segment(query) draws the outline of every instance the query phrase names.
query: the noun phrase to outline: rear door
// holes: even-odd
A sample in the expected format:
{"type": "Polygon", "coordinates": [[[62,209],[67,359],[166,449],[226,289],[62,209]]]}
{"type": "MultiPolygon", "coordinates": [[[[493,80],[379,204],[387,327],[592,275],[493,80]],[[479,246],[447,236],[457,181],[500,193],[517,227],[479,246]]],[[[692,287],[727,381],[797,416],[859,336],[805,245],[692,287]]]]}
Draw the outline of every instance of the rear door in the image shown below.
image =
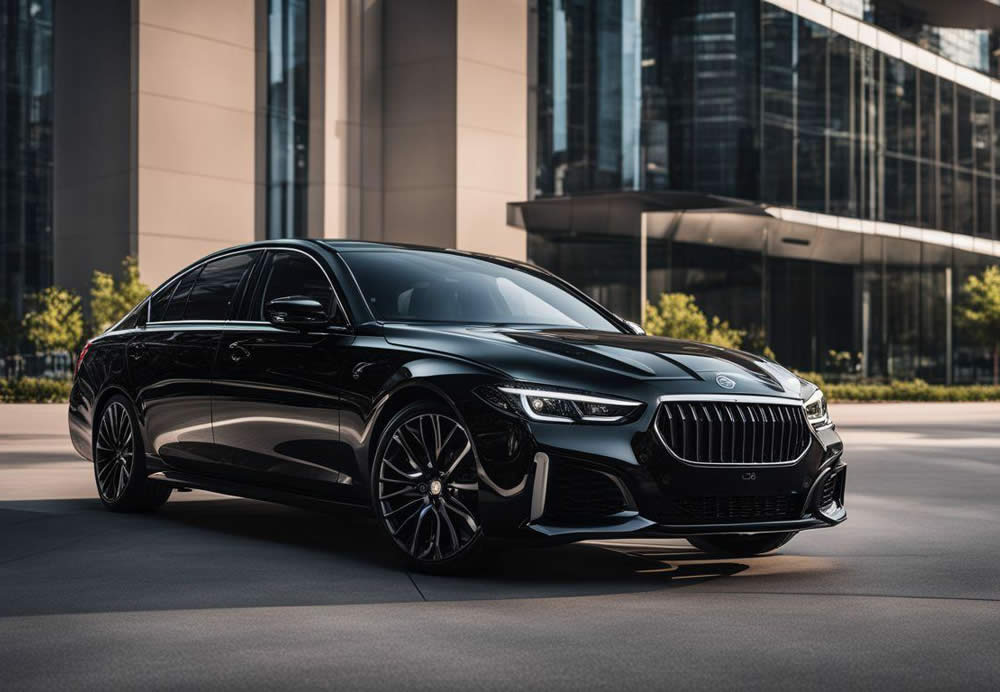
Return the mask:
{"type": "Polygon", "coordinates": [[[128,363],[136,397],[137,409],[142,421],[147,451],[159,457],[171,468],[202,473],[218,473],[224,470],[212,435],[212,366],[224,326],[253,265],[262,253],[258,251],[232,254],[197,266],[155,294],[150,303],[150,313],[146,328],[128,344],[128,363]]]}
{"type": "Polygon", "coordinates": [[[234,468],[249,482],[283,487],[295,491],[350,499],[355,492],[353,455],[349,446],[341,443],[339,431],[341,397],[336,385],[341,380],[346,361],[345,350],[353,341],[344,312],[328,273],[315,258],[300,250],[278,249],[268,251],[256,274],[253,290],[248,292],[239,320],[231,322],[225,332],[215,362],[214,430],[216,443],[227,450],[234,468]],[[306,332],[276,328],[266,321],[263,308],[271,299],[289,296],[306,296],[322,303],[331,317],[331,325],[306,332]]]}

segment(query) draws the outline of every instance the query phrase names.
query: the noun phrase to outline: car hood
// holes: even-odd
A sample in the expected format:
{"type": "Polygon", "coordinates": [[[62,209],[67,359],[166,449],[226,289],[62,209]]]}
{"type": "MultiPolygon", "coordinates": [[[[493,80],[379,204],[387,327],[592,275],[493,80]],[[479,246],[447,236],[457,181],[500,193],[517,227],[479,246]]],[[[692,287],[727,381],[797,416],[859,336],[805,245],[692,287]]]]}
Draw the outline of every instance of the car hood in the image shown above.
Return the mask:
{"type": "Polygon", "coordinates": [[[640,381],[663,382],[660,390],[676,390],[681,393],[750,394],[802,398],[804,384],[794,374],[770,360],[748,353],[696,342],[660,337],[563,328],[517,328],[466,326],[392,324],[385,326],[386,340],[397,345],[446,354],[477,362],[514,380],[608,392],[619,386],[627,387],[640,381]]]}

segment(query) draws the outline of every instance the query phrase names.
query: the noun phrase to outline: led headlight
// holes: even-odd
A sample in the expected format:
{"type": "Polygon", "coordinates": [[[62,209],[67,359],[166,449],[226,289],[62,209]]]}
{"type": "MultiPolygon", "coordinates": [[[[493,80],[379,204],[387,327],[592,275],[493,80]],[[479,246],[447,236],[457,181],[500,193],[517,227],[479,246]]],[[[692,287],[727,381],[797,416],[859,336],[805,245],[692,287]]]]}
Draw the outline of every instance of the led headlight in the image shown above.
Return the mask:
{"type": "Polygon", "coordinates": [[[814,393],[806,400],[805,405],[806,416],[810,424],[817,428],[829,424],[831,421],[825,397],[820,389],[816,389],[814,393]]]}
{"type": "Polygon", "coordinates": [[[619,423],[631,418],[641,410],[641,402],[574,392],[534,388],[525,386],[509,385],[510,386],[488,387],[481,394],[485,400],[503,410],[522,414],[533,420],[548,422],[571,423],[577,422],[598,423],[619,423]]]}

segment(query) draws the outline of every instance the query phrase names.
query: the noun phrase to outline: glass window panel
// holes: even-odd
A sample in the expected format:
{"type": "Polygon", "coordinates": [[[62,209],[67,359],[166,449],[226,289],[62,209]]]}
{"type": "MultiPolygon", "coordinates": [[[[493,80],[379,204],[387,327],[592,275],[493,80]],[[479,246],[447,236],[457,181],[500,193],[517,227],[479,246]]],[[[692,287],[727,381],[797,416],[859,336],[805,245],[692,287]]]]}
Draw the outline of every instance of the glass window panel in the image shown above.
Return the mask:
{"type": "Polygon", "coordinates": [[[765,3],[760,5],[761,19],[761,67],[763,126],[761,149],[761,198],[774,204],[790,205],[794,203],[794,165],[789,164],[794,161],[795,151],[794,120],[795,116],[794,104],[795,68],[797,59],[796,40],[798,29],[797,17],[793,14],[765,3]]]}
{"type": "Polygon", "coordinates": [[[228,319],[237,288],[247,272],[252,266],[258,253],[249,252],[229,256],[206,263],[189,295],[184,313],[184,320],[222,321],[228,319]]]}
{"type": "Polygon", "coordinates": [[[883,238],[865,235],[862,240],[861,296],[860,319],[864,359],[867,364],[866,375],[873,377],[884,377],[886,373],[886,326],[883,322],[885,313],[884,304],[884,269],[882,252],[883,238]]]}
{"type": "Polygon", "coordinates": [[[981,171],[991,171],[991,145],[990,135],[991,125],[990,98],[978,93],[974,95],[974,106],[972,127],[973,131],[973,148],[976,168],[981,171]]]}
{"type": "Polygon", "coordinates": [[[994,102],[993,115],[993,133],[992,137],[993,159],[993,172],[1000,176],[1000,107],[994,102]]]}
{"type": "Polygon", "coordinates": [[[955,230],[955,182],[953,169],[949,166],[941,166],[939,167],[940,185],[940,207],[939,228],[943,230],[951,231],[955,230]]]}
{"type": "Polygon", "coordinates": [[[920,93],[919,102],[920,156],[925,159],[930,160],[936,159],[937,153],[936,143],[937,121],[936,111],[937,93],[937,79],[935,75],[924,71],[919,71],[919,87],[920,93]]]}
{"type": "Polygon", "coordinates": [[[925,243],[922,247],[921,257],[920,314],[920,360],[916,371],[916,376],[933,383],[943,383],[947,381],[946,341],[948,327],[946,289],[951,272],[952,249],[925,243]]]}
{"type": "Polygon", "coordinates": [[[939,89],[939,105],[940,159],[943,163],[952,164],[955,156],[954,113],[954,85],[947,80],[939,79],[938,83],[939,89]]]}
{"type": "Polygon", "coordinates": [[[993,216],[991,199],[992,185],[992,180],[991,176],[981,175],[975,175],[975,182],[976,227],[975,234],[980,237],[993,238],[992,228],[993,216]]]}
{"type": "Polygon", "coordinates": [[[260,298],[253,309],[252,320],[266,320],[264,309],[268,302],[276,298],[295,296],[303,296],[314,299],[326,308],[328,314],[332,314],[333,304],[333,289],[326,275],[313,259],[298,252],[277,251],[268,254],[267,265],[261,273],[259,294],[260,298]]]}
{"type": "Polygon", "coordinates": [[[954,200],[955,214],[955,224],[954,231],[961,234],[972,235],[974,231],[973,184],[973,177],[970,172],[958,170],[955,175],[955,196],[954,200]]]}
{"type": "Polygon", "coordinates": [[[800,208],[818,211],[826,211],[826,111],[827,53],[829,33],[825,28],[799,17],[798,21],[797,104],[798,149],[795,162],[797,180],[795,205],[800,208]]]}
{"type": "Polygon", "coordinates": [[[956,124],[958,165],[965,168],[972,168],[974,163],[973,152],[972,121],[972,96],[970,91],[963,87],[956,87],[956,102],[957,106],[956,113],[956,124]]]}
{"type": "Polygon", "coordinates": [[[853,113],[854,81],[843,76],[853,74],[854,44],[849,38],[834,34],[830,41],[830,74],[838,76],[830,80],[829,106],[830,110],[829,131],[830,160],[829,165],[829,213],[855,217],[859,211],[857,200],[857,186],[854,161],[857,157],[857,144],[853,113]]]}
{"type": "Polygon", "coordinates": [[[919,167],[920,183],[920,208],[919,225],[929,228],[938,228],[937,215],[937,186],[935,176],[936,166],[929,163],[920,163],[919,167]]]}
{"type": "MultiPolygon", "coordinates": [[[[992,381],[992,362],[990,349],[983,348],[975,333],[960,320],[955,320],[953,326],[953,349],[954,353],[953,372],[953,380],[955,384],[968,384],[975,383],[986,384],[992,381]]],[[[982,272],[985,267],[996,262],[995,258],[956,249],[953,252],[953,279],[952,292],[953,296],[960,296],[962,288],[970,276],[982,272]]]]}
{"type": "Polygon", "coordinates": [[[186,305],[190,292],[200,272],[200,268],[188,272],[181,277],[170,299],[170,303],[162,317],[163,321],[173,321],[183,319],[186,305]]]}
{"type": "Polygon", "coordinates": [[[150,305],[149,322],[158,322],[163,320],[172,295],[179,281],[175,280],[159,290],[151,299],[150,305]]]}
{"type": "Polygon", "coordinates": [[[885,98],[885,146],[887,151],[914,155],[916,150],[916,68],[902,61],[887,56],[884,60],[885,98]]]}
{"type": "MultiPolygon", "coordinates": [[[[0,313],[9,313],[15,322],[22,317],[33,296],[53,283],[53,65],[53,0],[19,0],[0,4],[0,168],[0,313]]],[[[5,354],[0,354],[1,366],[5,354]]]]}
{"type": "Polygon", "coordinates": [[[804,209],[822,212],[826,210],[826,188],[825,183],[827,167],[825,161],[825,153],[826,139],[823,135],[800,131],[798,141],[798,155],[796,161],[797,176],[796,201],[795,206],[804,209]]]}
{"type": "Polygon", "coordinates": [[[885,239],[885,272],[886,310],[884,318],[887,367],[887,376],[891,378],[908,379],[914,377],[918,366],[921,325],[920,285],[921,265],[920,243],[897,239],[885,239]]]}
{"type": "Polygon", "coordinates": [[[911,159],[886,155],[885,160],[884,190],[885,220],[892,222],[913,225],[917,223],[915,200],[916,196],[916,163],[911,159]]]}
{"type": "Polygon", "coordinates": [[[268,0],[267,71],[267,159],[266,229],[268,238],[306,237],[307,232],[307,203],[309,132],[309,81],[308,0],[268,0]]]}

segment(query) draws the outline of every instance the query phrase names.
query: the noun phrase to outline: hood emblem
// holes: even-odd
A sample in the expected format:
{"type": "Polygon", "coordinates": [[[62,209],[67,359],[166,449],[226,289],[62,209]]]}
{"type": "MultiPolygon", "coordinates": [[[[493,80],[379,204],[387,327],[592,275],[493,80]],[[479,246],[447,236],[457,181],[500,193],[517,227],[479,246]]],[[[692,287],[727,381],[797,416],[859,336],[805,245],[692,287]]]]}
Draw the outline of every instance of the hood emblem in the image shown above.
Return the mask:
{"type": "Polygon", "coordinates": [[[729,390],[734,389],[737,383],[731,378],[723,374],[718,374],[716,377],[716,382],[721,388],[729,390]]]}

